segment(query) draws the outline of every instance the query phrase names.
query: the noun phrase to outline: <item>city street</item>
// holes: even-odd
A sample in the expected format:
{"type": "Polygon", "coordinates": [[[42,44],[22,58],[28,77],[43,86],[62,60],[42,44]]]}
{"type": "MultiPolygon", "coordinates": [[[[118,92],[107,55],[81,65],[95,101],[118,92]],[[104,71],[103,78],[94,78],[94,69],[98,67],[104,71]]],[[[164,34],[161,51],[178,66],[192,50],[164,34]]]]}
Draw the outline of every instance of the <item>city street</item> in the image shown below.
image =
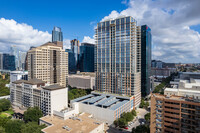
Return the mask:
{"type": "Polygon", "coordinates": [[[133,127],[134,128],[135,128],[140,125],[140,123],[145,121],[144,117],[145,115],[145,114],[149,113],[146,109],[140,108],[139,108],[135,111],[137,111],[137,118],[136,118],[132,121],[135,122],[131,125],[133,126],[130,126],[128,130],[126,130],[131,132],[133,127]]]}

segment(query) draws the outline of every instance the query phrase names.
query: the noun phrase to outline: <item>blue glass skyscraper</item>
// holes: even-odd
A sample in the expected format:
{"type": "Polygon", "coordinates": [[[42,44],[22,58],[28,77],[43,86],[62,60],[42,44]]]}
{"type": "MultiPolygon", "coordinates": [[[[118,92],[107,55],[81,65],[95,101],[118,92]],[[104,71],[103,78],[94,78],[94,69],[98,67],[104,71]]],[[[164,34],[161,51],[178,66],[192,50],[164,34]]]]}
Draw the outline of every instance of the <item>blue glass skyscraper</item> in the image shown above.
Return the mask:
{"type": "Polygon", "coordinates": [[[57,27],[54,27],[54,28],[52,32],[52,42],[61,41],[62,43],[63,39],[63,33],[61,32],[61,28],[57,27]]]}
{"type": "Polygon", "coordinates": [[[80,47],[79,62],[80,72],[94,72],[94,57],[95,45],[93,44],[86,43],[82,43],[82,45],[80,47]]]}
{"type": "Polygon", "coordinates": [[[16,70],[15,65],[15,56],[13,55],[8,54],[4,53],[3,56],[3,70],[8,70],[12,71],[16,70]]]}
{"type": "Polygon", "coordinates": [[[143,25],[142,27],[141,25],[141,89],[142,95],[143,97],[149,95],[151,91],[150,88],[150,84],[151,68],[151,53],[152,55],[151,46],[152,38],[151,34],[151,30],[147,25],[143,25]]]}
{"type": "Polygon", "coordinates": [[[79,41],[76,39],[72,40],[71,41],[71,49],[74,54],[75,59],[75,63],[76,69],[77,71],[79,67],[79,41]]]}
{"type": "Polygon", "coordinates": [[[71,49],[67,49],[64,51],[68,52],[68,72],[72,74],[72,73],[76,73],[77,69],[76,71],[75,57],[74,54],[71,49]]]}

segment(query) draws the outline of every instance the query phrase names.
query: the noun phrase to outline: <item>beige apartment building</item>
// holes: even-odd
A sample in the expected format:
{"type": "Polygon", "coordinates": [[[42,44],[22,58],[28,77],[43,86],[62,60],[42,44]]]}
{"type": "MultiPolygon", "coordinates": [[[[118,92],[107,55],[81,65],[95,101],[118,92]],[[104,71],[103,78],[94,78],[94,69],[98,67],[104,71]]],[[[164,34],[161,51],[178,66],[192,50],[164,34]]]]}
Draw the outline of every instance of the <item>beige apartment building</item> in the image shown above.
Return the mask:
{"type": "Polygon", "coordinates": [[[188,80],[180,80],[178,84],[174,84],[172,88],[166,88],[164,92],[165,95],[156,94],[152,94],[151,99],[151,120],[150,127],[151,133],[199,133],[200,131],[200,80],[198,79],[192,79],[188,80]]]}
{"type": "Polygon", "coordinates": [[[96,33],[95,38],[96,36],[96,43],[97,47],[96,52],[96,65],[95,63],[96,69],[96,86],[95,90],[102,92],[114,93],[116,94],[134,96],[135,100],[134,106],[139,106],[141,99],[141,27],[137,25],[136,20],[129,16],[130,17],[118,17],[120,18],[106,20],[97,24],[96,33]]]}
{"type": "Polygon", "coordinates": [[[64,87],[68,86],[67,85],[68,69],[68,53],[63,50],[63,45],[61,44],[62,42],[48,42],[38,47],[32,49],[28,51],[28,79],[33,79],[35,78],[40,79],[44,81],[49,84],[58,84],[64,87]]]}

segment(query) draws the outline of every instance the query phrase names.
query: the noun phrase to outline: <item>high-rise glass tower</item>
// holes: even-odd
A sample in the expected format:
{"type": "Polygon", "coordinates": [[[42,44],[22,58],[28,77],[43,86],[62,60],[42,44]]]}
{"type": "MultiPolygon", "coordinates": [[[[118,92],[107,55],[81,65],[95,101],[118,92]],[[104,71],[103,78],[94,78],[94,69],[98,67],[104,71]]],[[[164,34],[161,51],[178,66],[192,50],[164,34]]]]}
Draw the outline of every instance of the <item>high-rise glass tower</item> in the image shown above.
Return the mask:
{"type": "Polygon", "coordinates": [[[63,33],[61,32],[61,28],[57,27],[54,27],[54,28],[52,32],[52,42],[61,41],[62,43],[63,39],[63,33]]]}
{"type": "Polygon", "coordinates": [[[16,70],[15,65],[15,56],[13,55],[9,55],[11,54],[4,53],[3,56],[3,70],[8,70],[12,71],[16,70]]]}
{"type": "Polygon", "coordinates": [[[79,61],[80,71],[81,72],[94,72],[94,57],[95,45],[93,44],[86,43],[82,43],[80,47],[79,61]]]}
{"type": "Polygon", "coordinates": [[[19,70],[19,51],[15,45],[12,45],[10,49],[10,54],[14,56],[15,56],[15,66],[16,70],[19,70]]]}
{"type": "Polygon", "coordinates": [[[68,71],[71,75],[72,74],[76,73],[76,69],[75,58],[74,54],[71,49],[67,49],[64,51],[68,53],[68,71]]]}
{"type": "Polygon", "coordinates": [[[78,71],[79,65],[78,67],[79,59],[78,61],[79,57],[79,50],[80,52],[79,47],[79,40],[75,39],[73,40],[71,40],[71,49],[74,54],[75,60],[76,71],[77,69],[78,71]]]}
{"type": "Polygon", "coordinates": [[[96,35],[96,43],[97,47],[96,54],[96,71],[97,69],[96,76],[96,90],[101,92],[105,92],[118,94],[123,95],[133,95],[135,99],[134,102],[134,106],[139,106],[141,99],[141,34],[141,27],[137,26],[136,20],[129,16],[130,17],[123,17],[117,18],[113,20],[108,20],[101,22],[97,24],[96,35]]]}
{"type": "Polygon", "coordinates": [[[147,25],[143,25],[142,27],[141,25],[141,88],[142,96],[144,97],[150,94],[150,84],[151,68],[151,41],[152,43],[151,38],[152,40],[151,34],[151,30],[147,25]]]}

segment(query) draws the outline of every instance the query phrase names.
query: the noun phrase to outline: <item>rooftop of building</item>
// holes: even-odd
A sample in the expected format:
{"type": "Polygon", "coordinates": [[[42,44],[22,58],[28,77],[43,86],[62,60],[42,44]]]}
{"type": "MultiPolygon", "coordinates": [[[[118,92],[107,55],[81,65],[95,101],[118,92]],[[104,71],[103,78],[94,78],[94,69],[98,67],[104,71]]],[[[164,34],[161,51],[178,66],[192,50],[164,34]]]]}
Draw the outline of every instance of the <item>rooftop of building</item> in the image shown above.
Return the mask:
{"type": "Polygon", "coordinates": [[[9,73],[14,74],[28,74],[28,71],[12,71],[9,73]]]}
{"type": "Polygon", "coordinates": [[[100,125],[104,123],[102,123],[90,117],[92,115],[85,113],[83,113],[78,116],[74,117],[70,119],[65,120],[61,119],[56,116],[47,116],[40,118],[41,120],[49,123],[52,124],[52,125],[43,129],[42,131],[48,133],[81,133],[88,133],[92,131],[100,125]],[[63,128],[65,127],[66,129],[63,128]]]}
{"type": "Polygon", "coordinates": [[[130,97],[124,96],[122,96],[110,94],[94,92],[91,93],[91,94],[75,99],[70,102],[72,103],[77,102],[81,102],[81,103],[102,108],[102,107],[107,109],[114,110],[118,109],[119,108],[123,105],[130,101],[130,97]]]}
{"type": "Polygon", "coordinates": [[[66,88],[67,87],[63,87],[59,85],[55,84],[56,85],[53,85],[42,87],[43,89],[50,90],[57,90],[66,88]]]}
{"type": "Polygon", "coordinates": [[[19,80],[12,82],[15,84],[21,84],[22,83],[34,85],[41,84],[47,83],[46,82],[39,79],[31,79],[29,80],[19,80]]]}
{"type": "Polygon", "coordinates": [[[169,91],[175,91],[173,92],[178,91],[176,92],[180,91],[189,92],[200,93],[200,79],[195,79],[191,78],[188,80],[176,80],[173,82],[169,82],[173,84],[174,84],[172,88],[167,88],[164,90],[169,91]]]}
{"type": "Polygon", "coordinates": [[[79,72],[81,73],[74,74],[70,74],[68,75],[72,77],[75,76],[73,77],[80,76],[78,77],[83,76],[81,77],[85,76],[88,76],[95,77],[95,73],[93,72],[79,72]]]}
{"type": "Polygon", "coordinates": [[[162,95],[157,93],[153,93],[155,94],[152,94],[152,96],[157,98],[164,99],[175,100],[182,101],[186,101],[191,102],[200,103],[200,99],[195,99],[191,97],[187,97],[172,95],[162,95]]]}
{"type": "Polygon", "coordinates": [[[185,74],[196,75],[200,75],[200,72],[178,72],[181,74],[185,74]]]}

